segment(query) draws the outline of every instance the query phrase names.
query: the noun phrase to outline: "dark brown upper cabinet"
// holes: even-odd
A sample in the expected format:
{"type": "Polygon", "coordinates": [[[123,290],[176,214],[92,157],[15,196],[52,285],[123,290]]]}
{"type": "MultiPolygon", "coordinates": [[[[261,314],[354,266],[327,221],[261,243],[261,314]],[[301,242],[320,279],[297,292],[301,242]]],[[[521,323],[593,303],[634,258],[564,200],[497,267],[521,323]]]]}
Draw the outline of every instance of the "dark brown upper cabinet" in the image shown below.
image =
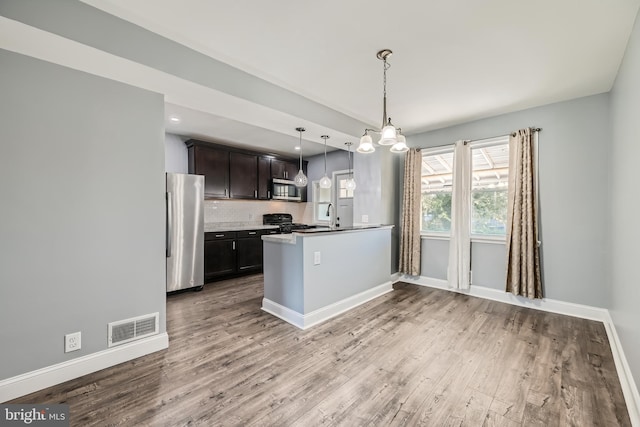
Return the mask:
{"type": "Polygon", "coordinates": [[[270,183],[271,177],[271,159],[267,157],[258,157],[258,199],[266,200],[271,198],[271,187],[270,183]]]}
{"type": "Polygon", "coordinates": [[[295,177],[299,170],[298,162],[292,161],[286,161],[282,160],[272,159],[271,164],[271,174],[272,178],[284,179],[289,180],[294,180],[295,177]]]}
{"type": "Polygon", "coordinates": [[[258,199],[258,157],[255,155],[236,152],[230,152],[230,197],[244,199],[258,199]]]}
{"type": "Polygon", "coordinates": [[[204,175],[205,179],[205,185],[204,192],[205,198],[229,198],[229,151],[213,147],[197,145],[192,145],[188,147],[188,165],[189,173],[204,175]]]}
{"type": "MultiPolygon", "coordinates": [[[[205,175],[205,198],[223,198],[265,200],[271,199],[271,179],[276,178],[293,180],[298,172],[298,160],[278,159],[264,153],[260,153],[192,139],[185,142],[188,149],[188,173],[205,175]]],[[[302,189],[302,201],[306,201],[306,189],[302,189]]],[[[306,172],[306,160],[303,164],[303,168],[306,172]]]]}

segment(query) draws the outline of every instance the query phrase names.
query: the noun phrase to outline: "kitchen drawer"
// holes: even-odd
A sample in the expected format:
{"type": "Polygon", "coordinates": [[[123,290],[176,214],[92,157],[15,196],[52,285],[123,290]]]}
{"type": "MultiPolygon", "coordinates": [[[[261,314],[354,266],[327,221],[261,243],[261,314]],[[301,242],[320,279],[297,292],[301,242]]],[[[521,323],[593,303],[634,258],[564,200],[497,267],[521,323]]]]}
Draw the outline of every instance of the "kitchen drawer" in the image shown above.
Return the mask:
{"type": "Polygon", "coordinates": [[[260,237],[261,235],[261,231],[263,230],[243,230],[237,232],[237,238],[243,238],[260,237]]]}
{"type": "Polygon", "coordinates": [[[278,234],[278,229],[260,229],[258,230],[248,230],[238,231],[237,234],[237,238],[244,238],[259,237],[263,235],[270,234],[278,234]]]}
{"type": "Polygon", "coordinates": [[[227,231],[223,232],[206,232],[205,235],[205,241],[210,240],[232,239],[235,239],[237,236],[237,232],[233,231],[227,231]]]}

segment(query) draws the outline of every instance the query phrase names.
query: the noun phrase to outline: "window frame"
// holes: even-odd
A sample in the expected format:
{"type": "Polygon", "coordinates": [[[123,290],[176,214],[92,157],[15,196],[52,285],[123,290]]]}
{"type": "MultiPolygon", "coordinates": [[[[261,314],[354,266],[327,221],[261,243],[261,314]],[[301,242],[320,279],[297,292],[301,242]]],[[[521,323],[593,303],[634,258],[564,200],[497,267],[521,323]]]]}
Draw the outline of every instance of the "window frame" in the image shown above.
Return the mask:
{"type": "MultiPolygon", "coordinates": [[[[484,148],[499,145],[509,145],[509,135],[505,135],[497,137],[468,142],[470,149],[484,148]]],[[[474,233],[470,233],[470,238],[471,242],[483,243],[502,244],[506,243],[506,235],[487,235],[474,233]]],[[[422,149],[422,156],[427,156],[453,152],[455,148],[455,143],[445,145],[431,148],[427,147],[422,149]]],[[[446,240],[451,240],[451,232],[445,232],[423,231],[421,228],[420,233],[421,239],[446,240]]],[[[472,199],[469,201],[470,208],[469,217],[471,222],[472,199]]],[[[472,161],[470,174],[473,174],[473,163],[472,161]]],[[[422,209],[421,214],[422,217],[422,209]]]]}

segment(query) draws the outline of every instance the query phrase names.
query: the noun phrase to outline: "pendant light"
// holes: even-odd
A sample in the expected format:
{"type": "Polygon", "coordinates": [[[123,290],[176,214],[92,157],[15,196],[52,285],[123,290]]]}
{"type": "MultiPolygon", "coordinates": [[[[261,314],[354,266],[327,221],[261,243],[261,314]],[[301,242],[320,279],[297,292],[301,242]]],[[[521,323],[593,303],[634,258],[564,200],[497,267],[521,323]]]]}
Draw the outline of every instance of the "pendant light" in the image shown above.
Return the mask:
{"type": "Polygon", "coordinates": [[[392,146],[390,151],[396,153],[401,153],[410,150],[406,144],[406,138],[402,134],[400,128],[396,128],[391,122],[391,118],[387,118],[386,76],[387,69],[391,66],[387,63],[387,59],[393,52],[389,49],[383,49],[377,53],[377,58],[383,61],[383,111],[382,126],[380,130],[372,129],[365,129],[365,133],[361,138],[357,151],[361,153],[371,153],[375,151],[372,139],[368,132],[372,131],[381,135],[378,145],[388,145],[392,146]]]}
{"type": "Polygon", "coordinates": [[[308,182],[307,178],[303,171],[302,148],[302,133],[306,129],[302,127],[295,128],[299,133],[299,145],[300,149],[299,166],[299,173],[295,176],[294,180],[295,186],[300,187],[306,187],[308,182]]]}
{"type": "Polygon", "coordinates": [[[356,183],[354,179],[353,178],[352,172],[351,157],[351,153],[350,148],[352,144],[352,142],[346,142],[345,145],[347,145],[348,149],[348,157],[349,177],[345,183],[345,188],[348,190],[352,191],[356,189],[356,183]]]}
{"type": "Polygon", "coordinates": [[[332,183],[330,178],[328,178],[327,173],[327,139],[330,137],[327,135],[322,135],[321,138],[324,139],[324,176],[320,179],[319,184],[320,188],[326,189],[331,188],[332,183]]]}

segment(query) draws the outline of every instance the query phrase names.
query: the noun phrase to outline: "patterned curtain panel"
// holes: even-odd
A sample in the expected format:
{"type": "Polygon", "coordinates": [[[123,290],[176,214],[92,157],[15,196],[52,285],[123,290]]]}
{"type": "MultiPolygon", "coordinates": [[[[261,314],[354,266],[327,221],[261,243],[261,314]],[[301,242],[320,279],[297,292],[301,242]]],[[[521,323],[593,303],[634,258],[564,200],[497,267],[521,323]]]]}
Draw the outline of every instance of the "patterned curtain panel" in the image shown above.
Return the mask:
{"type": "Polygon", "coordinates": [[[420,151],[412,148],[407,152],[405,162],[401,237],[400,244],[400,255],[399,272],[415,276],[420,276],[420,235],[421,173],[422,157],[420,151]]]}
{"type": "Polygon", "coordinates": [[[527,128],[518,131],[510,136],[509,147],[509,171],[507,225],[507,266],[506,291],[533,299],[542,299],[542,290],[538,241],[537,194],[534,165],[534,147],[531,130],[527,128]]]}
{"type": "Polygon", "coordinates": [[[471,189],[471,153],[470,146],[463,141],[456,141],[454,152],[451,212],[451,225],[447,277],[449,287],[459,289],[469,289],[470,283],[471,248],[470,237],[470,211],[471,189]]]}

